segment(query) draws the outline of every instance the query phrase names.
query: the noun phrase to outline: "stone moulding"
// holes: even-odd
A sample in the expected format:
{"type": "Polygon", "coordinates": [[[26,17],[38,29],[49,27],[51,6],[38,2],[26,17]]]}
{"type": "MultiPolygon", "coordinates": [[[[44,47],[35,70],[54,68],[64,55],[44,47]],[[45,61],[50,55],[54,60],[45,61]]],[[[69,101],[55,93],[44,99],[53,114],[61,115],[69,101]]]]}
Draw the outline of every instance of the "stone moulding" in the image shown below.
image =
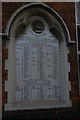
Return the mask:
{"type": "Polygon", "coordinates": [[[69,31],[65,23],[58,13],[54,10],[48,6],[42,3],[31,3],[26,5],[25,5],[19,8],[10,18],[6,27],[5,31],[6,32],[2,34],[5,34],[2,36],[6,35],[5,36],[9,37],[11,26],[14,20],[16,19],[17,15],[26,9],[30,9],[30,7],[35,8],[36,7],[40,7],[44,9],[45,10],[47,11],[45,12],[48,12],[54,16],[55,16],[58,21],[59,21],[63,28],[66,34],[66,39],[68,44],[71,43],[69,44],[74,44],[75,42],[76,41],[72,41],[69,34],[69,31]]]}
{"type": "Polygon", "coordinates": [[[8,40],[9,39],[6,46],[7,47],[9,52],[8,55],[8,60],[5,60],[5,69],[9,70],[8,71],[8,81],[5,82],[5,91],[9,92],[8,93],[7,103],[5,105],[5,110],[12,110],[29,109],[52,108],[70,107],[71,106],[71,102],[69,96],[69,92],[71,89],[71,83],[70,83],[68,74],[70,71],[70,63],[68,63],[68,58],[69,50],[68,45],[71,45],[75,43],[75,41],[71,41],[70,35],[67,27],[65,23],[62,19],[58,14],[58,13],[48,6],[42,3],[31,3],[27,5],[25,5],[20,8],[13,14],[8,22],[5,32],[3,35],[5,37],[6,35],[8,40]],[[22,25],[25,29],[25,25],[27,28],[27,24],[26,19],[31,17],[33,12],[39,16],[40,18],[40,15],[44,16],[44,19],[47,18],[47,20],[49,27],[50,32],[59,38],[60,38],[60,71],[61,69],[60,73],[61,89],[61,101],[57,101],[53,102],[54,101],[49,102],[31,102],[17,103],[15,100],[14,90],[15,86],[15,81],[14,70],[15,72],[14,63],[15,55],[14,51],[15,39],[16,32],[18,32],[18,30],[22,28],[22,25]],[[37,14],[36,9],[38,9],[38,13],[37,14]],[[28,14],[27,10],[28,12],[29,10],[29,16],[28,14]],[[25,18],[25,14],[26,12],[26,16],[25,18]],[[41,103],[41,105],[39,104],[41,103]]]}

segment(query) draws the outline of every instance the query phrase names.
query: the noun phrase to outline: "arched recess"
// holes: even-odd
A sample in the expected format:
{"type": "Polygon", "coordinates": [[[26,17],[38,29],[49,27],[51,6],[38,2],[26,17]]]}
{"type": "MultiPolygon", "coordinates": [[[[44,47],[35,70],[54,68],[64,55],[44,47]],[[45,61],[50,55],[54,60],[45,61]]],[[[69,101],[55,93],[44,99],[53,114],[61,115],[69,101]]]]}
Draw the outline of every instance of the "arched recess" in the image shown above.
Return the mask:
{"type": "Polygon", "coordinates": [[[7,102],[5,105],[5,110],[14,110],[33,109],[48,108],[52,108],[67,107],[71,106],[71,102],[69,96],[69,92],[71,89],[71,87],[69,79],[68,72],[70,72],[70,65],[68,62],[68,56],[69,50],[67,45],[71,42],[69,32],[66,26],[66,25],[60,16],[54,10],[47,6],[41,3],[31,3],[20,8],[13,14],[8,23],[5,32],[9,40],[8,40],[6,45],[8,48],[8,61],[5,62],[6,68],[7,70],[8,68],[8,81],[5,82],[5,89],[8,93],[7,102]],[[21,84],[26,86],[24,92],[20,87],[21,84]],[[23,81],[21,73],[22,74],[27,74],[22,76],[26,76],[26,80],[24,79],[25,82],[21,82],[23,81]],[[36,82],[39,86],[35,85],[33,87],[32,82],[33,78],[34,78],[34,85],[36,82]],[[38,67],[39,67],[38,72],[36,67],[32,67],[31,63],[38,67]],[[28,59],[28,66],[26,67],[27,62],[24,64],[25,60],[26,62],[28,59]],[[36,54],[32,57],[35,59],[31,59],[34,52],[36,54]],[[26,71],[26,70],[29,66],[30,70],[26,71]],[[45,66],[51,66],[50,69],[45,66]],[[31,81],[31,83],[27,83],[28,80],[31,81]],[[24,93],[25,90],[29,92],[28,93],[24,93]],[[31,62],[29,61],[35,61],[38,63],[31,62]],[[43,56],[47,56],[47,54],[49,54],[47,58],[43,56]],[[23,96],[27,96],[25,100],[23,96]],[[42,76],[44,72],[44,79],[42,76]],[[21,59],[22,60],[24,61],[20,63],[21,59]],[[24,58],[25,54],[26,54],[26,58],[24,58]],[[21,66],[17,66],[18,63],[21,66]],[[21,93],[22,95],[23,98],[21,98],[21,93]],[[23,70],[22,72],[22,67],[25,71],[23,70]],[[44,81],[39,83],[39,81],[44,81]],[[27,86],[26,83],[29,85],[30,86],[27,86]],[[25,53],[22,53],[23,50],[25,53]],[[34,96],[32,96],[33,94],[34,91],[34,96]],[[50,60],[50,62],[46,61],[50,60]],[[28,87],[29,87],[28,91],[27,88],[28,87]],[[19,92],[23,91],[23,93],[19,92]],[[47,74],[50,73],[52,74],[47,74]],[[50,77],[52,78],[47,78],[50,77]],[[48,85],[50,84],[51,86],[48,85]],[[16,89],[17,86],[17,91],[16,89]],[[35,92],[38,91],[37,93],[35,92]]]}

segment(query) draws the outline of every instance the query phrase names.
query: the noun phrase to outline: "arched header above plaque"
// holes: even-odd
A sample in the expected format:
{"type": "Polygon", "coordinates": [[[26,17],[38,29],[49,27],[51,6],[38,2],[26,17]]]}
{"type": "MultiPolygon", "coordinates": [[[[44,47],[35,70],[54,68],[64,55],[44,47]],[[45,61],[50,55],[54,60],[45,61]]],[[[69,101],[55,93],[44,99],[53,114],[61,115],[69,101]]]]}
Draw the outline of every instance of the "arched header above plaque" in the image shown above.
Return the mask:
{"type": "MultiPolygon", "coordinates": [[[[71,41],[68,29],[65,23],[62,18],[61,18],[57,12],[48,6],[44,4],[40,3],[31,3],[27,5],[25,5],[17,10],[11,17],[8,23],[6,28],[5,33],[7,36],[8,37],[10,37],[10,33],[11,29],[15,22],[16,27],[15,25],[15,29],[19,30],[17,29],[21,26],[22,27],[23,25],[23,27],[25,26],[26,28],[29,22],[29,20],[32,16],[36,17],[34,16],[40,16],[47,21],[47,22],[49,26],[49,30],[54,34],[57,36],[58,36],[58,32],[60,36],[58,38],[62,37],[65,38],[66,43],[68,43],[66,44],[70,43],[74,42],[73,43],[75,42],[71,41]]],[[[37,32],[39,32],[38,30],[37,32]]]]}
{"type": "Polygon", "coordinates": [[[71,88],[69,79],[68,74],[69,71],[70,73],[70,65],[68,62],[68,58],[69,49],[67,45],[70,41],[70,37],[69,32],[64,22],[60,16],[51,8],[41,3],[31,3],[20,8],[13,14],[8,23],[5,32],[7,36],[10,40],[7,41],[8,53],[8,61],[6,61],[6,65],[8,70],[8,81],[5,82],[5,89],[8,93],[8,102],[5,106],[6,111],[7,110],[13,110],[30,109],[51,108],[67,107],[71,106],[71,102],[69,98],[69,92],[71,88]]]}

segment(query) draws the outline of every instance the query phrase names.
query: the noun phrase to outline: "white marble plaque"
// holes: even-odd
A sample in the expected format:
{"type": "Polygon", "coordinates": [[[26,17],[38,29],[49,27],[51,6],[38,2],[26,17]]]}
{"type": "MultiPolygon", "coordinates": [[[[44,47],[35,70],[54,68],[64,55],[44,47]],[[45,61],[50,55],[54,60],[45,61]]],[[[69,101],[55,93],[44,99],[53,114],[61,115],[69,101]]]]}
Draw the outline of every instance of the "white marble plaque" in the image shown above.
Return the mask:
{"type": "Polygon", "coordinates": [[[43,37],[39,37],[35,36],[36,37],[30,37],[26,35],[22,35],[24,36],[19,37],[16,42],[15,51],[16,58],[15,63],[16,85],[16,93],[15,91],[16,96],[15,98],[17,102],[26,101],[33,101],[50,100],[60,100],[60,89],[59,72],[59,43],[56,39],[43,37]]]}

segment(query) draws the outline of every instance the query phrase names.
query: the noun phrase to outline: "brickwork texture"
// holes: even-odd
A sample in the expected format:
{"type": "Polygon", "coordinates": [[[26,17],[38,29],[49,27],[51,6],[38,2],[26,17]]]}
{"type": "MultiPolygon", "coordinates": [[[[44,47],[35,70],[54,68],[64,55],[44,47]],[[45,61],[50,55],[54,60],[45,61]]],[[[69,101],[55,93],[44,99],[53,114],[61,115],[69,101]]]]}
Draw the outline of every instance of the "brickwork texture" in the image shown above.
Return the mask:
{"type": "MultiPolygon", "coordinates": [[[[69,79],[71,82],[71,87],[70,98],[72,102],[72,106],[71,108],[57,109],[38,110],[37,109],[35,113],[38,114],[39,111],[39,115],[42,110],[42,113],[52,112],[54,111],[57,117],[57,113],[60,111],[64,111],[79,110],[80,108],[80,98],[79,91],[78,74],[78,65],[77,60],[78,62],[77,57],[77,46],[78,45],[74,44],[73,45],[69,47],[70,52],[68,56],[68,60],[70,63],[70,68],[69,79]]],[[[69,30],[71,38],[71,40],[76,41],[76,31],[75,14],[75,3],[70,3],[72,2],[68,3],[64,2],[65,3],[61,2],[55,3],[57,2],[52,3],[46,2],[48,3],[43,3],[46,4],[55,10],[62,18],[66,24],[69,30]]],[[[2,77],[3,83],[2,81],[3,87],[2,91],[3,111],[3,115],[12,114],[12,112],[5,112],[4,109],[4,105],[7,101],[7,93],[4,91],[5,87],[4,89],[4,84],[5,80],[8,80],[8,72],[9,71],[5,70],[5,59],[8,59],[8,49],[6,49],[5,45],[7,40],[3,36],[2,47],[2,64],[3,62],[2,67],[2,77]]],[[[20,7],[26,4],[29,4],[27,3],[14,3],[10,2],[12,3],[7,2],[9,3],[3,3],[2,6],[2,30],[4,34],[5,29],[9,19],[14,12],[20,7]]],[[[17,111],[15,112],[13,112],[17,114],[19,112],[17,111]]],[[[32,110],[32,114],[34,113],[32,110]]]]}

